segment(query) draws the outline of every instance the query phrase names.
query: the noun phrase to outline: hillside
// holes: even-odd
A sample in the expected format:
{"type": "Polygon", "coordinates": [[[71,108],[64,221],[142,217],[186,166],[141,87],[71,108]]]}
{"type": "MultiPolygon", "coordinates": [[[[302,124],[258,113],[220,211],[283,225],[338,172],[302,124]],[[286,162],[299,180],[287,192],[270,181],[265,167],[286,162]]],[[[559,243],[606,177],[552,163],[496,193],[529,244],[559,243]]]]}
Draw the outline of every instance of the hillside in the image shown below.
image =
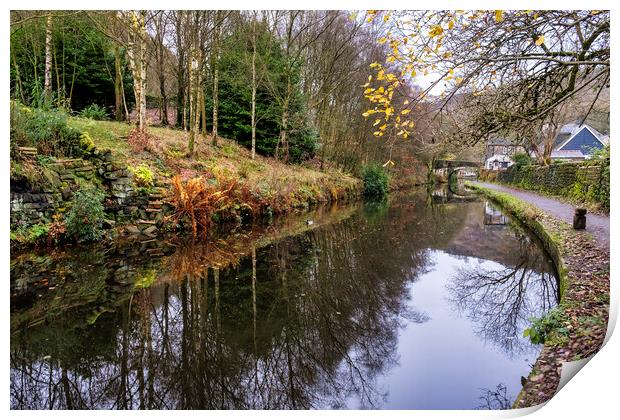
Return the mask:
{"type": "Polygon", "coordinates": [[[11,236],[13,245],[57,244],[74,239],[86,241],[130,235],[145,240],[171,230],[208,231],[223,225],[233,225],[280,213],[308,209],[314,204],[348,200],[361,194],[364,183],[359,179],[335,169],[317,170],[306,164],[286,164],[275,159],[256,155],[253,160],[249,151],[232,140],[219,137],[217,146],[211,145],[211,138],[198,137],[193,156],[187,154],[188,132],[162,127],[149,127],[145,135],[138,135],[132,124],[66,116],[61,112],[40,111],[16,105],[12,107],[11,158],[11,236]]]}
{"type": "Polygon", "coordinates": [[[258,155],[252,161],[250,151],[230,139],[218,138],[218,147],[212,146],[210,137],[199,137],[196,142],[195,154],[191,158],[186,155],[189,133],[177,129],[162,127],[148,127],[148,140],[132,147],[130,135],[133,125],[121,122],[102,121],[73,117],[69,120],[69,125],[89,135],[98,149],[110,149],[115,157],[133,167],[146,163],[154,175],[156,180],[165,183],[178,174],[185,180],[196,177],[203,176],[210,178],[216,175],[235,178],[260,194],[268,197],[279,196],[283,205],[295,207],[304,206],[304,203],[329,200],[362,188],[361,180],[350,175],[334,169],[318,170],[302,164],[289,165],[276,160],[258,155]]]}

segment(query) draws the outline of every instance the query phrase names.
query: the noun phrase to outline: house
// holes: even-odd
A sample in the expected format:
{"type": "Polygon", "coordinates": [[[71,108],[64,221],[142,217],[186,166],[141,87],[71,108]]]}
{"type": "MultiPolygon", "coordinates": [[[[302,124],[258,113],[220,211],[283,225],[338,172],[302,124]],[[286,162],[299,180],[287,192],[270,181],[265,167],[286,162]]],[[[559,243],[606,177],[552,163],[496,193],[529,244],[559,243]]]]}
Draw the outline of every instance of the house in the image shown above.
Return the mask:
{"type": "Polygon", "coordinates": [[[609,136],[603,135],[593,128],[587,125],[579,125],[575,123],[571,123],[562,127],[554,142],[554,145],[550,156],[552,160],[582,160],[590,158],[595,151],[602,149],[605,145],[609,144],[609,136]]]}
{"type": "Polygon", "coordinates": [[[514,162],[511,157],[518,153],[524,153],[526,152],[524,147],[520,145],[516,145],[512,142],[503,138],[496,138],[488,141],[486,146],[485,159],[485,169],[494,170],[504,170],[512,165],[514,162]]]}

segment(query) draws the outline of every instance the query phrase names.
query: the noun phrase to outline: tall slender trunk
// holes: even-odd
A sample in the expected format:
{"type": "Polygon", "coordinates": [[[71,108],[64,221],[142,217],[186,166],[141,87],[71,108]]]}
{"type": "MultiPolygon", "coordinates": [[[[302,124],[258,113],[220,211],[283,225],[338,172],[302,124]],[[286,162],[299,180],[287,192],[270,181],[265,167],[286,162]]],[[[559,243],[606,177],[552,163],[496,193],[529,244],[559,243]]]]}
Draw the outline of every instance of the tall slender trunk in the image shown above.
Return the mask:
{"type": "Polygon", "coordinates": [[[75,83],[77,66],[76,62],[77,58],[77,51],[75,54],[74,52],[73,69],[71,83],[68,100],[68,104],[71,108],[72,95],[75,83]]]}
{"type": "Polygon", "coordinates": [[[256,131],[256,92],[257,88],[256,83],[256,57],[257,53],[256,40],[256,18],[254,17],[252,28],[252,88],[251,111],[251,158],[254,159],[255,157],[256,131]]]}
{"type": "Polygon", "coordinates": [[[140,81],[141,85],[140,92],[141,93],[140,98],[139,126],[140,132],[144,132],[146,123],[146,71],[147,63],[146,50],[146,46],[142,37],[142,32],[140,35],[140,81]]]}
{"type": "Polygon", "coordinates": [[[177,12],[175,24],[176,48],[178,56],[177,71],[177,91],[176,100],[177,104],[175,125],[180,128],[185,128],[185,109],[186,105],[185,96],[185,70],[186,72],[185,61],[186,53],[183,36],[182,29],[184,23],[185,13],[183,10],[177,12]]]}
{"type": "Polygon", "coordinates": [[[184,128],[184,121],[185,103],[184,98],[185,94],[184,65],[184,55],[179,51],[179,65],[177,77],[177,101],[176,118],[175,125],[180,128],[184,128]]]}
{"type": "Polygon", "coordinates": [[[64,99],[63,96],[64,96],[61,89],[60,75],[57,56],[56,52],[56,48],[54,44],[52,43],[53,60],[54,70],[55,70],[56,82],[57,96],[58,100],[64,99]]]}
{"type": "Polygon", "coordinates": [[[201,126],[201,131],[203,136],[205,137],[207,136],[206,117],[206,107],[204,91],[202,86],[200,86],[200,104],[201,126]]]}
{"type": "Polygon", "coordinates": [[[52,27],[52,17],[51,12],[47,17],[46,26],[45,49],[45,63],[44,86],[44,93],[45,99],[48,103],[51,99],[52,95],[52,27]]]}
{"type": "Polygon", "coordinates": [[[160,78],[160,93],[162,98],[162,102],[161,106],[162,110],[161,123],[163,125],[169,125],[168,117],[167,96],[165,90],[165,80],[162,78],[160,78]]]}
{"type": "MultiPolygon", "coordinates": [[[[201,72],[199,68],[196,75],[195,98],[195,108],[194,125],[193,129],[196,136],[200,131],[200,124],[201,120],[202,108],[201,104],[203,101],[202,99],[204,95],[202,91],[202,81],[201,72]]],[[[201,54],[199,53],[199,63],[201,54]]]]}
{"type": "Polygon", "coordinates": [[[138,114],[138,130],[144,133],[146,124],[146,67],[147,63],[146,58],[145,31],[145,12],[133,12],[131,41],[127,45],[127,53],[134,82],[134,92],[138,114]]]}
{"type": "Polygon", "coordinates": [[[217,68],[217,64],[216,63],[213,73],[213,119],[212,124],[213,122],[212,137],[212,144],[217,147],[218,129],[218,123],[219,91],[218,87],[219,81],[219,72],[217,68]]]}
{"type": "Polygon", "coordinates": [[[164,60],[164,56],[163,45],[157,45],[158,50],[159,72],[159,82],[160,94],[162,99],[161,102],[161,125],[169,125],[168,117],[167,98],[166,90],[165,85],[164,60]]]}
{"type": "Polygon", "coordinates": [[[195,68],[197,65],[195,55],[195,49],[191,49],[189,57],[188,78],[188,89],[189,111],[189,138],[188,151],[190,156],[192,156],[194,152],[195,135],[195,131],[193,130],[194,124],[195,114],[194,110],[195,104],[194,96],[195,90],[194,86],[195,82],[195,68]]]}
{"type": "Polygon", "coordinates": [[[14,54],[12,54],[13,63],[15,71],[16,77],[16,86],[20,97],[23,104],[25,104],[26,103],[25,96],[23,89],[23,85],[21,80],[19,68],[14,54]]]}
{"type": "Polygon", "coordinates": [[[120,50],[120,46],[116,44],[115,49],[115,121],[122,121],[123,117],[123,102],[122,79],[121,61],[120,50]]]}
{"type": "MultiPolygon", "coordinates": [[[[289,97],[288,92],[282,107],[280,139],[277,145],[281,144],[284,149],[284,161],[288,163],[289,157],[289,152],[287,134],[288,129],[289,109],[289,97]]],[[[279,152],[279,147],[276,147],[276,159],[280,159],[279,152]]]]}
{"type": "Polygon", "coordinates": [[[179,62],[177,78],[177,84],[176,107],[176,118],[175,125],[180,128],[184,128],[185,99],[185,71],[184,60],[185,54],[179,51],[179,62]]]}
{"type": "Polygon", "coordinates": [[[220,17],[220,13],[218,10],[215,17],[215,25],[213,33],[213,38],[211,59],[213,75],[213,90],[212,94],[213,108],[213,117],[212,142],[213,146],[217,146],[218,130],[218,118],[219,96],[219,57],[221,22],[217,21],[220,17]]]}

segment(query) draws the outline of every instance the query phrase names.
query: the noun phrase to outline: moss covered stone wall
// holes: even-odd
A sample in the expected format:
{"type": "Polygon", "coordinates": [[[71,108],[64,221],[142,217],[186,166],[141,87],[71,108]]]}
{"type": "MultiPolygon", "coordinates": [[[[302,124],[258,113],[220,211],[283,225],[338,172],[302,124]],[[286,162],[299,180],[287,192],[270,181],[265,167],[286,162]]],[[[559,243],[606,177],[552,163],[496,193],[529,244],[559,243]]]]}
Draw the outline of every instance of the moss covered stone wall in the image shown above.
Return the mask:
{"type": "Polygon", "coordinates": [[[548,166],[530,165],[520,167],[513,165],[505,171],[498,172],[496,176],[497,181],[517,186],[521,188],[567,197],[587,202],[599,203],[603,209],[609,210],[609,159],[593,160],[592,161],[555,163],[548,166]]]}

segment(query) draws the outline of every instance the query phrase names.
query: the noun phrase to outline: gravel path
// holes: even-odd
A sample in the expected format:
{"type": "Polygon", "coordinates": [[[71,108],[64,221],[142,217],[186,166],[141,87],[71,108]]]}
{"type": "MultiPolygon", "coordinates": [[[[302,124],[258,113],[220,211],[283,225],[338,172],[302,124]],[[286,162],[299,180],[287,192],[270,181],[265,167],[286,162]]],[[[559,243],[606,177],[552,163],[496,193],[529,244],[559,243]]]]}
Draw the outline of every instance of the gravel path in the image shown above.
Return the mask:
{"type": "MultiPolygon", "coordinates": [[[[574,212],[574,206],[566,203],[531,192],[519,190],[501,185],[490,183],[476,181],[475,184],[490,189],[510,194],[537,207],[549,214],[557,218],[572,224],[574,212]]],[[[588,213],[587,216],[586,231],[592,234],[600,247],[609,250],[610,234],[610,221],[609,217],[588,213]]]]}

